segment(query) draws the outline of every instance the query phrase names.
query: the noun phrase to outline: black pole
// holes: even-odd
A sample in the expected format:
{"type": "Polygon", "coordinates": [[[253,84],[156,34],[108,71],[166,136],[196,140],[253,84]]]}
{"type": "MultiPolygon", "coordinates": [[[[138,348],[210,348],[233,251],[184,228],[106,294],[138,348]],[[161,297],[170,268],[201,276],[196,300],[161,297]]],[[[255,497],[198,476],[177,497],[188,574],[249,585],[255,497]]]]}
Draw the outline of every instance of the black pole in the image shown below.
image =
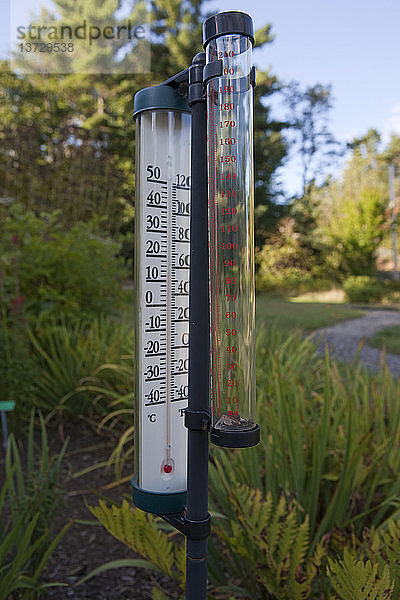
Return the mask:
{"type": "Polygon", "coordinates": [[[189,72],[189,102],[192,112],[191,165],[191,207],[190,228],[191,234],[190,247],[189,354],[188,407],[185,417],[188,430],[188,455],[187,502],[186,521],[202,531],[202,536],[187,534],[186,557],[186,600],[205,600],[207,587],[207,537],[209,533],[208,494],[208,431],[210,423],[209,408],[209,333],[210,329],[209,310],[208,218],[206,111],[206,104],[203,92],[203,67],[206,60],[203,52],[194,57],[189,72]]]}

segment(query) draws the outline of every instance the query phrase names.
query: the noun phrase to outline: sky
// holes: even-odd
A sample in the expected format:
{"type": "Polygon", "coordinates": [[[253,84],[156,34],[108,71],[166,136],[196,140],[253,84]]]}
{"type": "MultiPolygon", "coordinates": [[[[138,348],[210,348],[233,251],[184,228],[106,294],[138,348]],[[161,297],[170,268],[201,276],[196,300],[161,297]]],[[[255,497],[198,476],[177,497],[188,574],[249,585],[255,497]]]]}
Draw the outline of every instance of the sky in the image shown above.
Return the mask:
{"type": "MultiPolygon", "coordinates": [[[[244,10],[253,17],[256,29],[270,22],[275,41],[254,52],[255,63],[259,69],[269,69],[283,81],[297,80],[304,85],[313,85],[317,83],[331,84],[333,91],[333,108],[330,115],[330,130],[342,142],[361,136],[370,128],[376,128],[383,136],[384,143],[389,141],[391,132],[400,134],[400,79],[399,75],[400,55],[400,0],[276,0],[272,2],[257,0],[208,0],[204,4],[204,10],[212,13],[221,10],[244,10]]],[[[279,176],[288,195],[300,190],[300,174],[294,157],[280,172],[279,176]]],[[[0,0],[0,52],[4,47],[9,19],[9,3],[5,0],[0,0]]],[[[21,18],[42,3],[38,0],[12,0],[14,7],[18,6],[21,18]]]]}
{"type": "MultiPolygon", "coordinates": [[[[244,10],[253,17],[256,29],[267,23],[271,23],[275,41],[254,52],[255,64],[262,69],[270,68],[282,81],[296,80],[305,85],[313,85],[317,83],[331,84],[333,92],[333,108],[330,114],[330,128],[335,137],[341,141],[348,141],[355,137],[361,137],[371,128],[375,128],[382,134],[384,142],[389,142],[391,133],[400,134],[400,35],[400,0],[278,0],[274,2],[264,2],[260,0],[213,0],[205,4],[210,12],[221,10],[244,10]]],[[[294,159],[279,173],[287,193],[294,193],[300,189],[300,173],[294,159]]]]}

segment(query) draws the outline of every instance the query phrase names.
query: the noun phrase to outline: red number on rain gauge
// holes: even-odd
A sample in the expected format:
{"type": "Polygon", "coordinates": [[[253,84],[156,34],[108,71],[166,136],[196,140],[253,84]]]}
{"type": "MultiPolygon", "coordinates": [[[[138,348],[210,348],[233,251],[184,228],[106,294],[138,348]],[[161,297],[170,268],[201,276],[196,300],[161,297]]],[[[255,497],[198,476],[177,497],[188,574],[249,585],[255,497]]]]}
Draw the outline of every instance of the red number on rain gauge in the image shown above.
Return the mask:
{"type": "Polygon", "coordinates": [[[225,102],[220,105],[220,111],[225,111],[234,110],[235,108],[235,103],[231,102],[225,102]]]}
{"type": "Polygon", "coordinates": [[[233,411],[229,410],[228,412],[227,410],[227,415],[231,416],[236,415],[238,415],[238,411],[236,410],[237,411],[233,411]]]}
{"type": "Polygon", "coordinates": [[[220,162],[223,163],[228,163],[230,162],[235,163],[236,161],[236,156],[234,155],[229,155],[225,156],[221,156],[220,162]]]}
{"type": "Polygon", "coordinates": [[[221,228],[222,232],[226,232],[229,233],[233,232],[237,232],[238,228],[237,225],[222,225],[221,228]]]}
{"type": "Polygon", "coordinates": [[[229,396],[228,399],[228,403],[231,404],[237,404],[238,402],[238,397],[233,397],[229,396]]]}
{"type": "Polygon", "coordinates": [[[235,56],[234,55],[234,51],[232,50],[228,51],[224,50],[226,51],[220,51],[218,54],[218,56],[220,59],[225,57],[226,58],[235,56]]]}
{"type": "Polygon", "coordinates": [[[230,370],[237,370],[237,363],[228,363],[227,365],[227,369],[230,370]]]}
{"type": "Polygon", "coordinates": [[[228,346],[226,349],[227,353],[228,352],[236,353],[237,351],[237,346],[228,346]]]}
{"type": "Polygon", "coordinates": [[[228,128],[228,127],[232,128],[236,127],[236,121],[232,120],[223,120],[225,121],[220,121],[220,127],[223,128],[228,128]]]}
{"type": "Polygon", "coordinates": [[[226,335],[228,336],[233,335],[231,336],[236,336],[237,334],[237,330],[235,329],[226,329],[226,335]]]}
{"type": "Polygon", "coordinates": [[[232,137],[233,138],[220,138],[220,145],[236,145],[236,138],[232,137]]]}
{"type": "Polygon", "coordinates": [[[221,244],[221,248],[224,249],[228,250],[237,249],[238,247],[238,245],[235,241],[234,243],[230,242],[222,242],[221,244]]]}
{"type": "Polygon", "coordinates": [[[225,315],[226,318],[229,319],[236,319],[237,317],[237,313],[235,312],[226,312],[225,315]]]}
{"type": "Polygon", "coordinates": [[[228,301],[236,301],[237,297],[236,295],[231,295],[230,294],[226,295],[227,302],[228,301]]]}
{"type": "Polygon", "coordinates": [[[237,214],[237,209],[235,208],[222,208],[222,214],[229,214],[233,215],[237,214]]]}

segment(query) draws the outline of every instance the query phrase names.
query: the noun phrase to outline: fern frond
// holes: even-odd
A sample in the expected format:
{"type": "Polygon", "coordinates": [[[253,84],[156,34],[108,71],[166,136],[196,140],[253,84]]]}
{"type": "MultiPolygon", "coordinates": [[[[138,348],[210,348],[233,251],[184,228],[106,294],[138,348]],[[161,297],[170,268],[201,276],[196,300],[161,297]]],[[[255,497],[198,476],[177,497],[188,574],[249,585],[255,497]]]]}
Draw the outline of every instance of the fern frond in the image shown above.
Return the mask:
{"type": "Polygon", "coordinates": [[[157,586],[154,586],[152,589],[152,600],[168,600],[168,598],[163,592],[161,588],[157,586]]]}
{"type": "Polygon", "coordinates": [[[245,485],[238,485],[230,492],[237,519],[230,521],[231,535],[224,535],[233,560],[240,556],[242,570],[246,571],[246,566],[257,573],[257,583],[260,595],[264,596],[266,591],[277,600],[304,600],[309,598],[313,583],[325,552],[322,544],[318,545],[313,555],[309,557],[310,546],[309,535],[309,521],[308,516],[299,524],[299,512],[295,504],[288,502],[283,495],[277,504],[273,502],[271,493],[264,499],[259,489],[252,489],[245,485]]]}
{"type": "Polygon", "coordinates": [[[328,563],[327,572],[335,591],[341,600],[391,600],[393,594],[394,584],[390,577],[389,565],[386,565],[380,570],[378,563],[373,564],[368,559],[365,563],[359,560],[348,548],[345,548],[342,560],[336,561],[328,558],[328,563]]]}
{"type": "MultiPolygon", "coordinates": [[[[289,581],[295,583],[296,568],[298,570],[298,566],[303,564],[307,551],[309,547],[309,520],[307,515],[304,521],[297,529],[296,537],[291,556],[291,565],[289,573],[289,581]]],[[[294,516],[294,513],[291,514],[294,516]]]]}
{"type": "Polygon", "coordinates": [[[269,526],[268,536],[270,549],[271,553],[274,553],[279,543],[283,526],[284,526],[284,521],[285,515],[287,518],[286,503],[285,497],[281,496],[279,502],[269,526]]]}
{"type": "Polygon", "coordinates": [[[179,582],[182,589],[185,590],[186,580],[186,551],[185,546],[175,546],[174,553],[174,560],[178,575],[179,582]]]}
{"type": "Polygon", "coordinates": [[[179,576],[173,569],[174,561],[174,543],[169,540],[168,536],[158,528],[153,515],[147,515],[143,512],[137,509],[133,510],[125,499],[121,506],[115,506],[107,507],[105,503],[100,500],[97,507],[88,507],[93,515],[102,523],[109,533],[136,552],[144,557],[170,577],[178,580],[179,576]]]}

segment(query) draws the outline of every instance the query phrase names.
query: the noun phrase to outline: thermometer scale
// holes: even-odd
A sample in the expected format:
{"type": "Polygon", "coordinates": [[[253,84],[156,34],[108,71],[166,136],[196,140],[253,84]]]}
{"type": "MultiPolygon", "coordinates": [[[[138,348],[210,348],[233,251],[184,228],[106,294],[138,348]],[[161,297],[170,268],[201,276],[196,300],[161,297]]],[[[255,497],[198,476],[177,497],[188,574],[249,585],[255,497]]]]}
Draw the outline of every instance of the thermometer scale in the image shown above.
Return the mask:
{"type": "Polygon", "coordinates": [[[189,296],[190,240],[190,113],[186,102],[167,86],[142,89],[135,97],[135,116],[137,120],[136,223],[135,273],[136,287],[136,397],[135,466],[136,504],[148,510],[153,507],[153,495],[164,495],[163,502],[173,510],[182,503],[186,489],[186,453],[187,431],[184,425],[184,411],[188,401],[189,296]]]}

